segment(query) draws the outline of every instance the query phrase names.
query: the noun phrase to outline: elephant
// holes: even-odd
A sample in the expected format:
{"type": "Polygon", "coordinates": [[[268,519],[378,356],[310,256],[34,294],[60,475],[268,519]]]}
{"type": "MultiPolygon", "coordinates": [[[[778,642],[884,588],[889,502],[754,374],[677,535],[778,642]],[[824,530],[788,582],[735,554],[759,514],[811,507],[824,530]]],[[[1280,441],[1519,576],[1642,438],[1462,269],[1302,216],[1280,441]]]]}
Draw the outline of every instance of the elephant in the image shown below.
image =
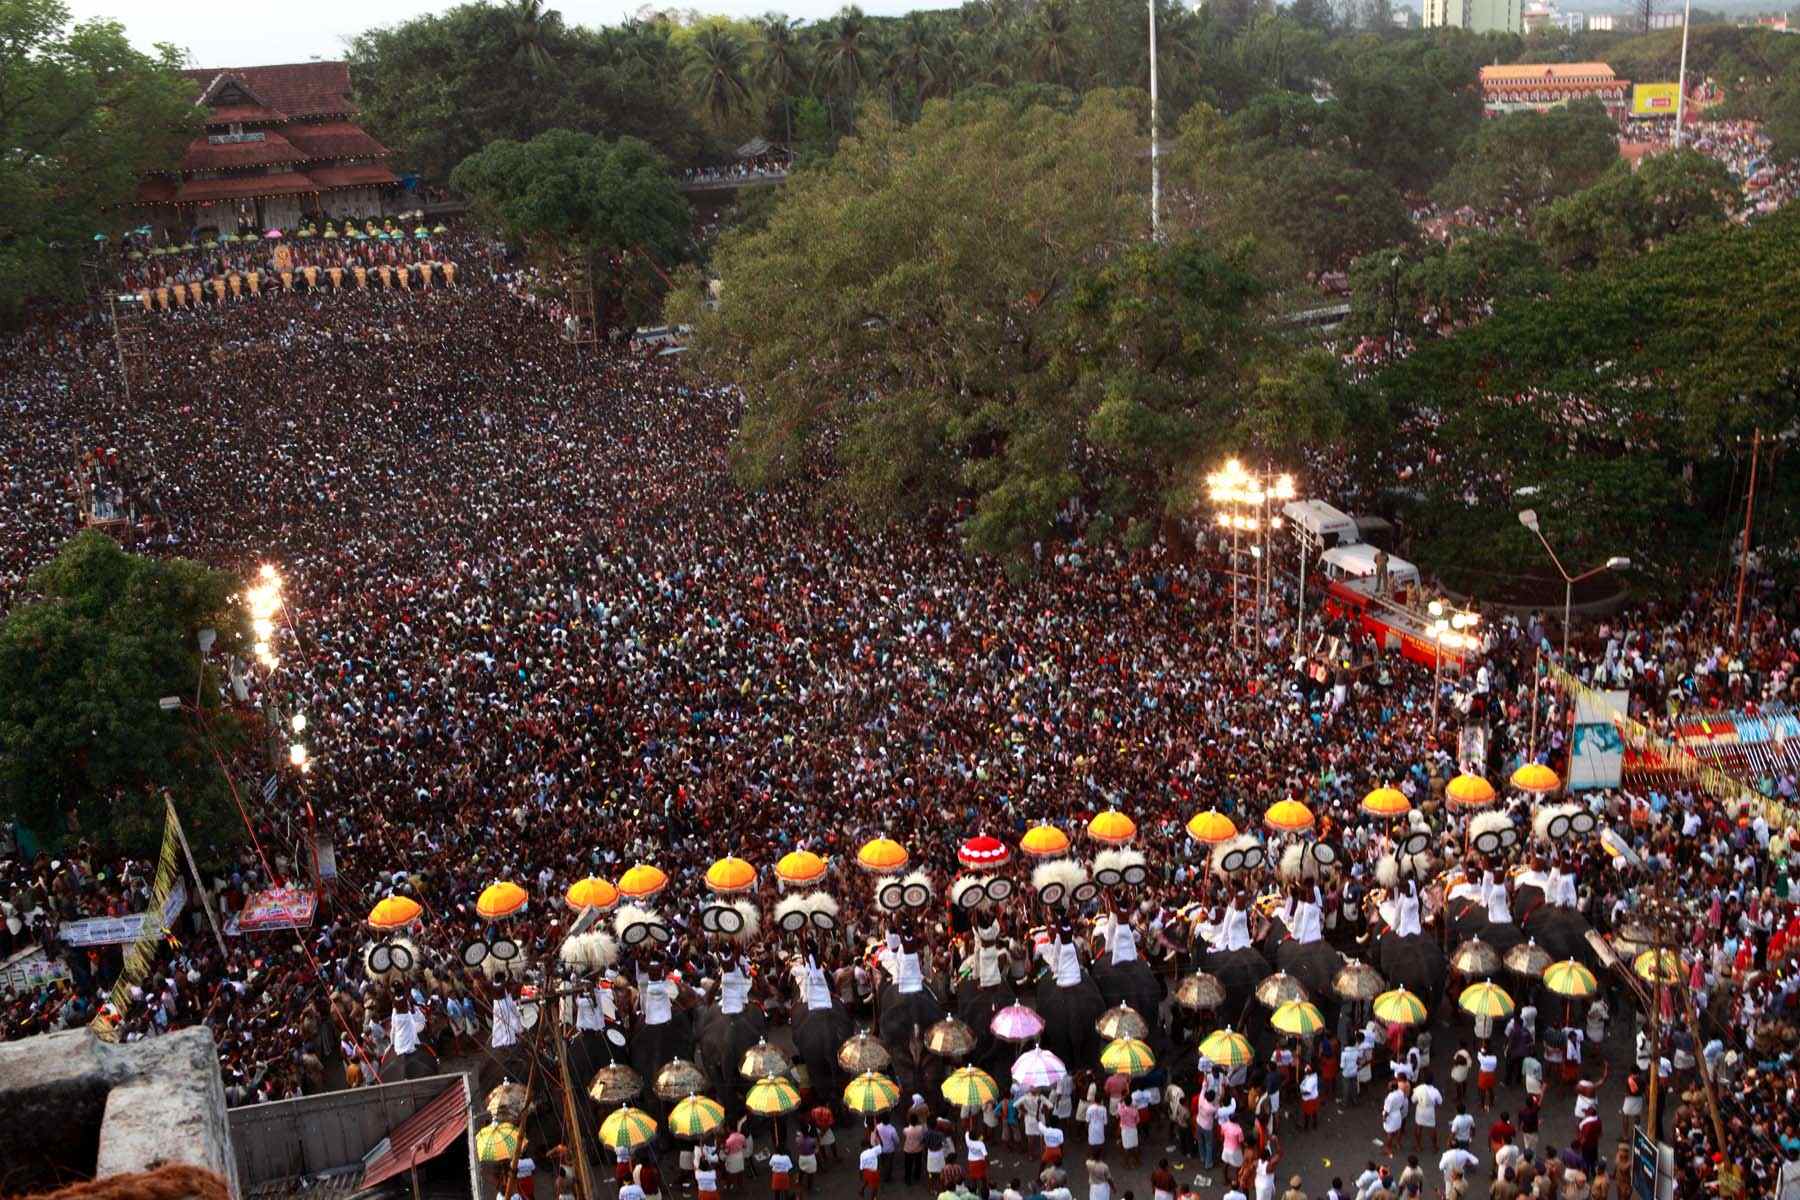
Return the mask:
{"type": "Polygon", "coordinates": [[[1392,987],[1404,986],[1420,998],[1429,1009],[1435,1009],[1442,1000],[1447,976],[1447,965],[1442,949],[1434,939],[1423,933],[1402,936],[1390,932],[1380,936],[1377,946],[1376,966],[1392,987]]]}
{"type": "Polygon", "coordinates": [[[1450,935],[1453,946],[1477,937],[1491,945],[1501,955],[1526,939],[1517,922],[1495,922],[1490,920],[1485,909],[1472,901],[1451,901],[1452,912],[1458,913],[1450,923],[1450,935]]]}
{"type": "MultiPolygon", "coordinates": [[[[839,1095],[845,1081],[837,1060],[837,1051],[856,1031],[850,1014],[834,999],[830,1007],[815,1010],[806,1007],[803,1001],[797,1012],[793,1026],[793,1038],[797,1057],[806,1067],[815,1095],[839,1095]]],[[[730,1068],[735,1075],[736,1062],[730,1068]]]]}
{"type": "Polygon", "coordinates": [[[695,1052],[694,1018],[692,1012],[676,1007],[668,1021],[654,1025],[640,1021],[628,1037],[626,1062],[648,1082],[653,1079],[659,1069],[674,1058],[692,1059],[695,1052]]]}
{"type": "Polygon", "coordinates": [[[1274,971],[1262,954],[1251,946],[1240,949],[1207,953],[1204,969],[1218,978],[1225,992],[1225,1001],[1218,1015],[1225,1024],[1239,1025],[1253,1000],[1255,986],[1274,971]]]}
{"type": "Polygon", "coordinates": [[[1042,1047],[1061,1058],[1071,1071],[1097,1067],[1103,1042],[1094,1026],[1109,1005],[1090,972],[1083,968],[1078,983],[1066,986],[1056,984],[1053,974],[1045,973],[1037,987],[1036,1008],[1045,1021],[1045,1030],[1039,1041],[1042,1047]]]}
{"type": "Polygon", "coordinates": [[[1103,959],[1092,966],[1091,975],[1109,1008],[1123,1004],[1130,1005],[1145,1021],[1149,1027],[1145,1040],[1160,1060],[1174,1048],[1161,1017],[1161,1009],[1165,988],[1147,962],[1140,957],[1117,965],[1103,959]]]}
{"type": "Polygon", "coordinates": [[[1332,988],[1333,980],[1346,961],[1341,953],[1323,939],[1303,944],[1289,939],[1283,941],[1276,949],[1274,957],[1276,966],[1299,981],[1306,989],[1313,1001],[1323,1007],[1332,1006],[1336,998],[1332,988]]]}
{"type": "Polygon", "coordinates": [[[716,1003],[704,1009],[699,1016],[696,1062],[714,1086],[717,1099],[734,1111],[748,1087],[737,1072],[746,1051],[766,1037],[767,1019],[760,1008],[750,1004],[737,1013],[727,1014],[716,1003]]]}
{"type": "Polygon", "coordinates": [[[986,1070],[1000,1082],[1003,1088],[1010,1085],[1010,1067],[1018,1049],[1010,1046],[994,1037],[990,1030],[993,1015],[1002,1008],[1015,1004],[1017,998],[1010,984],[1003,980],[998,986],[984,988],[972,977],[962,980],[957,989],[955,999],[956,1016],[977,1033],[977,1044],[970,1058],[973,1064],[986,1070]]]}
{"type": "Polygon", "coordinates": [[[1591,968],[1596,966],[1596,958],[1585,937],[1592,927],[1585,916],[1577,909],[1551,905],[1544,902],[1542,889],[1526,886],[1516,889],[1513,902],[1517,920],[1525,936],[1532,938],[1555,960],[1574,959],[1591,968]]]}
{"type": "Polygon", "coordinates": [[[896,983],[889,981],[882,986],[878,995],[876,1009],[876,1034],[887,1048],[892,1058],[893,1077],[904,1087],[919,1092],[928,1092],[931,1066],[923,1049],[923,1038],[927,1030],[948,1015],[931,983],[928,979],[916,992],[902,993],[896,983]]]}

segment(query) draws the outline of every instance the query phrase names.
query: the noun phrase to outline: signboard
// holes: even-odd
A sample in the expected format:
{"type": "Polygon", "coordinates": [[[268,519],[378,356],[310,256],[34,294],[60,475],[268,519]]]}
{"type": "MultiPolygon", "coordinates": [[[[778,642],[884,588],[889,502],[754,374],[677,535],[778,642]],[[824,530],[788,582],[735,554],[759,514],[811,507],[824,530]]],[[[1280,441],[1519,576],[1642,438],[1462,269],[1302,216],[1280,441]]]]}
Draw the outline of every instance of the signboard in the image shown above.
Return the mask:
{"type": "Polygon", "coordinates": [[[1624,759],[1624,742],[1613,719],[1628,712],[1628,692],[1616,691],[1577,693],[1568,783],[1569,790],[1610,789],[1621,787],[1624,759]]]}
{"type": "Polygon", "coordinates": [[[1641,1127],[1634,1131],[1632,1149],[1631,1184],[1633,1200],[1672,1200],[1674,1192],[1674,1156],[1672,1147],[1654,1142],[1641,1127]]]}
{"type": "Polygon", "coordinates": [[[1634,117],[1666,117],[1673,118],[1676,114],[1680,86],[1676,83],[1640,83],[1633,85],[1630,110],[1630,115],[1634,117]]]}
{"type": "Polygon", "coordinates": [[[309,889],[290,887],[268,889],[251,894],[240,912],[235,915],[233,925],[237,933],[303,928],[312,925],[318,903],[316,893],[309,889]]]}
{"type": "Polygon", "coordinates": [[[70,980],[71,974],[65,962],[48,960],[42,947],[30,947],[16,953],[0,964],[0,994],[12,991],[30,991],[47,984],[70,980]]]}
{"type": "Polygon", "coordinates": [[[171,926],[188,900],[184,881],[178,880],[168,893],[160,914],[160,923],[153,930],[149,928],[154,919],[147,912],[122,916],[90,918],[62,924],[58,931],[58,938],[69,946],[86,947],[133,943],[148,935],[159,936],[171,926]]]}

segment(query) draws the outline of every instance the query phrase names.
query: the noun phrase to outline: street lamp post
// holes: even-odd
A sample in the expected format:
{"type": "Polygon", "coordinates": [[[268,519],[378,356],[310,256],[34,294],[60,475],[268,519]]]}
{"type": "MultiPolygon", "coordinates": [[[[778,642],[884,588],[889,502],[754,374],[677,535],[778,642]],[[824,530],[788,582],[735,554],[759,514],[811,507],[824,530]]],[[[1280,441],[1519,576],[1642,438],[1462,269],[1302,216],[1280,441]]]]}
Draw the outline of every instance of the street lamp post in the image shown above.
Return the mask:
{"type": "Polygon", "coordinates": [[[1612,556],[1604,563],[1580,574],[1571,577],[1541,531],[1540,522],[1535,510],[1527,509],[1518,514],[1520,523],[1533,532],[1544,547],[1565,583],[1565,601],[1563,627],[1562,662],[1567,670],[1570,625],[1572,612],[1572,591],[1574,583],[1583,581],[1605,571],[1618,571],[1631,567],[1631,560],[1624,556],[1612,556]]]}
{"type": "Polygon", "coordinates": [[[1233,646],[1239,643],[1241,619],[1239,598],[1241,577],[1243,573],[1241,539],[1243,534],[1254,534],[1251,552],[1257,564],[1256,587],[1252,594],[1255,613],[1256,636],[1260,641],[1263,606],[1268,602],[1266,581],[1270,566],[1268,532],[1282,527],[1282,517],[1270,513],[1271,503],[1292,499],[1296,493],[1292,475],[1251,474],[1234,458],[1207,478],[1210,499],[1216,507],[1215,519],[1218,527],[1232,531],[1233,646]]]}
{"type": "Polygon", "coordinates": [[[1157,55],[1156,0],[1147,0],[1149,17],[1150,114],[1151,202],[1152,232],[1153,240],[1160,240],[1160,143],[1158,126],[1158,70],[1157,55]]]}
{"type": "Polygon", "coordinates": [[[1464,631],[1475,627],[1479,622],[1479,614],[1454,609],[1437,600],[1432,600],[1427,608],[1431,618],[1430,628],[1434,649],[1434,685],[1432,697],[1431,722],[1434,739],[1437,733],[1442,677],[1442,652],[1446,643],[1455,649],[1468,649],[1474,645],[1474,638],[1464,631]]]}

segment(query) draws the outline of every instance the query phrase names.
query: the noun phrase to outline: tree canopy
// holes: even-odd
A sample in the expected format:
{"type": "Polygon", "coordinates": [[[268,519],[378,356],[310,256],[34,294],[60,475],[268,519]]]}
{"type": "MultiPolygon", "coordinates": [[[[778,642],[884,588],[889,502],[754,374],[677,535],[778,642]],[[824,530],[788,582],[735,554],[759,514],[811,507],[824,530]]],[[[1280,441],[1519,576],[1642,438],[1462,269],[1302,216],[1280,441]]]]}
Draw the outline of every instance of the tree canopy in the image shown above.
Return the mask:
{"type": "Polygon", "coordinates": [[[160,46],[154,56],[133,50],[118,22],[90,21],[71,26],[69,9],[57,0],[5,0],[0,5],[0,299],[0,316],[16,310],[28,296],[65,296],[78,288],[80,257],[97,233],[111,230],[118,220],[112,210],[132,198],[142,174],[174,157],[196,123],[190,88],[180,76],[181,57],[173,47],[160,46]]]}
{"type": "Polygon", "coordinates": [[[246,619],[234,599],[239,580],[189,560],[134,557],[97,531],[78,535],[30,579],[41,599],[18,606],[0,624],[0,812],[53,839],[71,832],[138,851],[154,850],[161,837],[161,788],[172,788],[194,841],[230,841],[240,824],[215,761],[196,725],[203,720],[221,744],[230,746],[238,726],[219,709],[216,669],[201,662],[196,635],[205,627],[217,633],[211,664],[250,645],[246,619]],[[158,700],[175,695],[189,705],[198,693],[201,713],[164,711],[158,700]],[[202,686],[202,669],[213,686],[202,686]]]}
{"type": "Polygon", "coordinates": [[[792,179],[764,227],[725,238],[715,259],[724,288],[716,310],[707,310],[697,287],[671,297],[671,317],[695,324],[694,354],[704,368],[741,383],[747,400],[737,452],[740,471],[753,485],[823,474],[872,521],[917,517],[961,496],[970,502],[962,530],[972,548],[1019,560],[1065,502],[1078,493],[1099,506],[1117,529],[1144,537],[1168,511],[1186,512],[1199,456],[1250,432],[1244,420],[1261,385],[1277,401],[1314,415],[1324,404],[1318,385],[1255,320],[1265,295],[1242,247],[1195,234],[1159,244],[1146,241],[1145,165],[1136,151],[1138,112],[1123,97],[1091,92],[1073,111],[1003,96],[928,103],[915,126],[871,113],[825,165],[792,179]]]}
{"type": "Polygon", "coordinates": [[[1530,218],[1537,210],[1552,201],[1592,185],[1619,158],[1617,125],[1598,102],[1585,101],[1543,111],[1512,112],[1483,123],[1467,149],[1437,190],[1440,199],[1451,205],[1468,206],[1485,213],[1530,218]]]}

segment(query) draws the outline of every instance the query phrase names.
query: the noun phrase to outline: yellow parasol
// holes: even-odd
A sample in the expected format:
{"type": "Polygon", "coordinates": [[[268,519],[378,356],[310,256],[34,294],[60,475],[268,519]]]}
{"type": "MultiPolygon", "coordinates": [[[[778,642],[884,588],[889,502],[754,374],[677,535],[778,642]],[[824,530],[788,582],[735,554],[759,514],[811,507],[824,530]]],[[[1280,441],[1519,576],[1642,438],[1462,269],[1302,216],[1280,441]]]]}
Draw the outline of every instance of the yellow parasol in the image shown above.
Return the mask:
{"type": "Polygon", "coordinates": [[[1129,843],[1135,836],[1137,829],[1135,823],[1131,818],[1115,809],[1108,809],[1098,814],[1090,820],[1087,830],[1089,837],[1104,844],[1117,846],[1129,843]]]}
{"type": "Polygon", "coordinates": [[[755,869],[748,861],[729,855],[714,862],[705,872],[705,884],[712,892],[721,894],[741,892],[754,886],[756,879],[755,869]]]}
{"type": "Polygon", "coordinates": [[[603,878],[590,876],[571,885],[566,894],[566,902],[577,911],[589,909],[605,912],[616,906],[620,898],[620,893],[617,887],[603,878]]]}
{"type": "Polygon", "coordinates": [[[900,1090],[896,1082],[885,1074],[870,1071],[860,1074],[853,1078],[844,1090],[843,1101],[850,1110],[866,1115],[884,1112],[894,1107],[900,1099],[900,1090]]]}
{"type": "Polygon", "coordinates": [[[1590,970],[1574,959],[1569,959],[1551,964],[1544,972],[1542,981],[1547,989],[1565,997],[1582,998],[1593,995],[1597,990],[1597,979],[1590,970]]]}
{"type": "Polygon", "coordinates": [[[1264,815],[1264,823],[1267,828],[1280,832],[1298,832],[1312,827],[1316,818],[1311,809],[1302,802],[1290,799],[1280,801],[1270,807],[1264,815]]]}
{"type": "Polygon", "coordinates": [[[1024,854],[1036,858],[1054,857],[1068,852],[1071,844],[1068,835],[1059,828],[1048,824],[1041,824],[1030,828],[1020,840],[1020,849],[1024,854]]]}
{"type": "Polygon", "coordinates": [[[602,1123],[599,1130],[599,1142],[616,1152],[623,1151],[628,1152],[648,1143],[655,1137],[658,1127],[656,1120],[644,1111],[633,1107],[625,1107],[612,1112],[602,1123]]]}
{"type": "Polygon", "coordinates": [[[419,919],[422,913],[421,905],[410,897],[395,895],[384,898],[373,907],[367,919],[370,926],[380,930],[389,930],[402,928],[419,919]]]}
{"type": "Polygon", "coordinates": [[[1209,1034],[1199,1045],[1198,1054],[1214,1064],[1229,1070],[1246,1066],[1254,1059],[1254,1053],[1247,1039],[1229,1028],[1225,1028],[1209,1034]]]}
{"type": "Polygon", "coordinates": [[[799,1105],[800,1097],[798,1089],[792,1081],[778,1076],[766,1076],[753,1084],[745,1098],[745,1105],[748,1110],[759,1115],[778,1115],[793,1111],[799,1105]]]}
{"type": "Polygon", "coordinates": [[[1680,957],[1672,950],[1664,949],[1659,951],[1651,950],[1642,952],[1633,960],[1633,971],[1646,982],[1670,984],[1680,982],[1683,976],[1683,967],[1680,957]]]}
{"type": "Polygon", "coordinates": [[[516,1161],[527,1139],[516,1125],[504,1122],[496,1122],[477,1130],[475,1140],[478,1162],[490,1164],[516,1161]]]}
{"type": "Polygon", "coordinates": [[[1445,789],[1446,798],[1452,807],[1466,809],[1482,808],[1494,802],[1496,794],[1491,784],[1480,776],[1464,773],[1450,780],[1445,789]]]}
{"type": "Polygon", "coordinates": [[[903,870],[909,862],[909,855],[906,849],[895,840],[885,837],[877,837],[866,842],[859,848],[856,857],[859,866],[875,874],[889,874],[903,870]]]}
{"type": "Polygon", "coordinates": [[[1103,1049],[1100,1058],[1101,1065],[1109,1071],[1128,1076],[1143,1075],[1155,1067],[1155,1057],[1148,1044],[1136,1038],[1122,1037],[1109,1042],[1103,1049]]]}
{"type": "Polygon", "coordinates": [[[977,1108],[1000,1097],[1000,1089],[994,1078],[986,1072],[974,1066],[966,1066],[957,1070],[945,1079],[941,1091],[946,1100],[963,1108],[977,1108]]]}
{"type": "Polygon", "coordinates": [[[724,1120],[724,1108],[719,1102],[702,1095],[693,1095],[680,1100],[671,1111],[668,1118],[670,1131],[674,1136],[688,1140],[696,1140],[706,1137],[721,1126],[724,1120]]]}
{"type": "Polygon", "coordinates": [[[1238,829],[1230,818],[1214,809],[1209,809],[1193,815],[1186,825],[1187,834],[1197,842],[1206,845],[1217,845],[1230,840],[1238,835],[1238,829]]]}
{"type": "Polygon", "coordinates": [[[655,896],[668,886],[669,879],[665,872],[651,864],[640,863],[631,867],[621,876],[617,886],[622,895],[633,900],[643,900],[655,896]]]}
{"type": "Polygon", "coordinates": [[[1307,1001],[1288,1001],[1273,1011],[1270,1018],[1271,1026],[1278,1031],[1299,1037],[1312,1037],[1324,1029],[1323,1016],[1317,1006],[1307,1001]]]}
{"type": "Polygon", "coordinates": [[[1373,1002],[1373,1012],[1376,1018],[1385,1022],[1407,1026],[1424,1023],[1428,1016],[1427,1009],[1422,1000],[1403,986],[1378,995],[1373,1002]]]}
{"type": "Polygon", "coordinates": [[[1510,1015],[1517,1009],[1514,1000],[1503,988],[1491,982],[1484,981],[1465,988],[1458,998],[1458,1006],[1475,1017],[1502,1018],[1510,1015]]]}
{"type": "Polygon", "coordinates": [[[1555,771],[1547,766],[1537,763],[1526,763],[1514,771],[1510,778],[1510,785],[1516,790],[1536,795],[1549,795],[1561,789],[1562,781],[1555,771]]]}
{"type": "Polygon", "coordinates": [[[778,880],[791,885],[809,885],[823,878],[827,869],[824,859],[811,851],[797,850],[784,855],[777,863],[775,870],[778,880]]]}
{"type": "Polygon", "coordinates": [[[1392,787],[1380,787],[1367,793],[1361,803],[1361,808],[1365,812],[1378,817],[1389,818],[1402,816],[1411,811],[1411,803],[1403,793],[1392,787]]]}
{"type": "Polygon", "coordinates": [[[493,920],[510,916],[524,908],[530,896],[522,886],[508,881],[501,881],[490,885],[482,891],[477,901],[476,907],[477,915],[486,920],[493,920]]]}

